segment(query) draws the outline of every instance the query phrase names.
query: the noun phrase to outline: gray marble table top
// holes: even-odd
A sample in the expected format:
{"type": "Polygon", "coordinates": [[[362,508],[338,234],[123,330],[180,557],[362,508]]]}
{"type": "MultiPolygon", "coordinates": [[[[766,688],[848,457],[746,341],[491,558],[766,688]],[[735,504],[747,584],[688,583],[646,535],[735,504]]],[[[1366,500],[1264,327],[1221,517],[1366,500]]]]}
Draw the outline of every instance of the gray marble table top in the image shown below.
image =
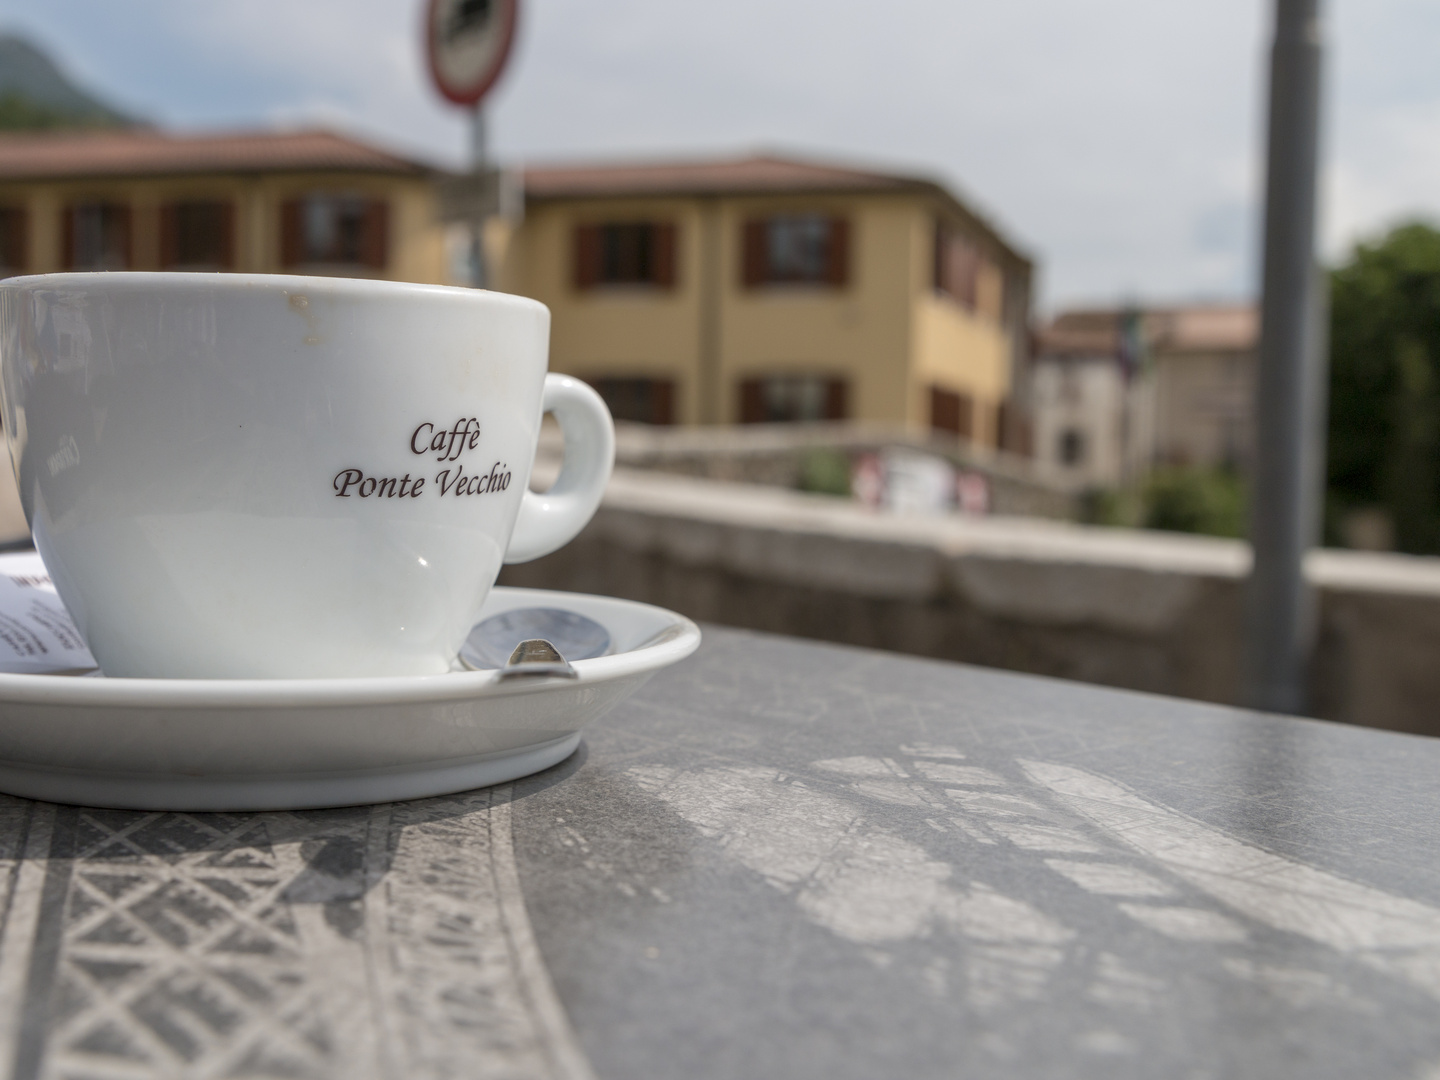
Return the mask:
{"type": "Polygon", "coordinates": [[[1440,742],[713,628],[701,650],[595,726],[569,762],[511,786],[404,804],[295,814],[152,814],[91,810],[0,798],[0,1058],[15,1078],[255,1077],[501,1078],[1356,1077],[1440,1080],[1440,742]]]}

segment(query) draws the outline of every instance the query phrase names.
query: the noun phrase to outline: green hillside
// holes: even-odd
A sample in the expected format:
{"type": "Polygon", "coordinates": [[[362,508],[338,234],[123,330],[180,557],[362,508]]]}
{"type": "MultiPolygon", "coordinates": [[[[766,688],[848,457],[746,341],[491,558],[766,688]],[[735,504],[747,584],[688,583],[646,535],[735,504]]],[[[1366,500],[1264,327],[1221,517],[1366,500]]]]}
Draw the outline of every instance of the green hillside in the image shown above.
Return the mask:
{"type": "Polygon", "coordinates": [[[136,126],[137,120],[115,109],[72,83],[51,59],[28,41],[12,35],[0,35],[0,131],[32,131],[136,126]]]}

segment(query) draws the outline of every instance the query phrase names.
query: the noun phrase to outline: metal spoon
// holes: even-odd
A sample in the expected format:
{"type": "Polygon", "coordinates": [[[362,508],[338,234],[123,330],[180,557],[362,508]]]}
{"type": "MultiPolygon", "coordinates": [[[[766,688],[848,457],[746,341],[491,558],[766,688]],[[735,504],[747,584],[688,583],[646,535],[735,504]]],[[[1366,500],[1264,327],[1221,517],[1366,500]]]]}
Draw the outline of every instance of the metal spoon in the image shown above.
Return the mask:
{"type": "Polygon", "coordinates": [[[500,613],[482,621],[472,629],[460,652],[460,660],[469,668],[482,670],[506,667],[517,645],[528,640],[540,639],[550,643],[558,653],[572,661],[587,659],[604,655],[611,651],[611,638],[606,628],[594,620],[574,612],[562,609],[533,607],[514,609],[500,613]]]}
{"type": "Polygon", "coordinates": [[[550,642],[543,639],[531,639],[519,642],[498,677],[503,681],[521,678],[552,677],[576,679],[578,674],[573,667],[550,642]]]}

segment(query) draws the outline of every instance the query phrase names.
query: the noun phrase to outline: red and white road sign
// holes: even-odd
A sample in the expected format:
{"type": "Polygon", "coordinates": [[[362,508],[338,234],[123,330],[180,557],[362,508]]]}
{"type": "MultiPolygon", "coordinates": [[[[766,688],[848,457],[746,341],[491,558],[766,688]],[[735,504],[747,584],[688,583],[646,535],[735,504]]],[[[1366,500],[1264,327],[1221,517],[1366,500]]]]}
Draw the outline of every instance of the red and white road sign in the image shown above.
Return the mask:
{"type": "Polygon", "coordinates": [[[459,105],[473,105],[481,100],[498,79],[505,65],[514,37],[518,11],[518,0],[429,0],[426,27],[429,66],[436,85],[445,97],[459,105]]]}

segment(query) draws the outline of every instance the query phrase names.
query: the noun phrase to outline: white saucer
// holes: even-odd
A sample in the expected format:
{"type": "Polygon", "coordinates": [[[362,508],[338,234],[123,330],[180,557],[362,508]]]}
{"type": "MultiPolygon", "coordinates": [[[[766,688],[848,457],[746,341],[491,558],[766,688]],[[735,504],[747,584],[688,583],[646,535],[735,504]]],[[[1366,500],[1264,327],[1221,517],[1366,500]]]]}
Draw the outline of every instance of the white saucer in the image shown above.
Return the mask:
{"type": "Polygon", "coordinates": [[[520,607],[564,608],[601,623],[611,636],[613,654],[573,662],[578,679],[501,680],[499,671],[469,671],[437,676],[299,680],[180,680],[88,678],[58,675],[0,674],[0,792],[47,801],[128,809],[221,811],[313,808],[412,799],[500,783],[555,765],[577,749],[582,728],[639,689],[655,672],[688,656],[699,646],[700,632],[691,620],[658,607],[594,595],[495,587],[483,608],[482,619],[520,607]]]}

